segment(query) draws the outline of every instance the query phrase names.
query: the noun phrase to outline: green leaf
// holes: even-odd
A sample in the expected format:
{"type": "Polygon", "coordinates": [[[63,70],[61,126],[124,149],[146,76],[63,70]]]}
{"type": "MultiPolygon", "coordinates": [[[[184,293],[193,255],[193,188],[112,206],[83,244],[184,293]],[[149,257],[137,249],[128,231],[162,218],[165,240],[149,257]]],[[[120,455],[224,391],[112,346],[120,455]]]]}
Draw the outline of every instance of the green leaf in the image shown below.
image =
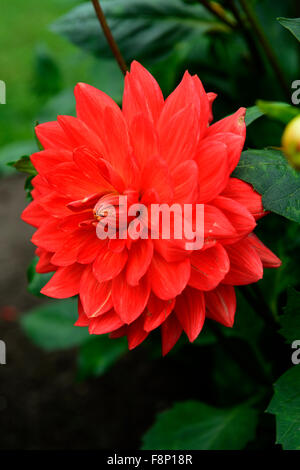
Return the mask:
{"type": "Polygon", "coordinates": [[[33,176],[28,176],[25,181],[24,188],[26,194],[26,198],[30,203],[33,199],[31,192],[33,190],[32,179],[35,177],[33,176]]]}
{"type": "Polygon", "coordinates": [[[240,161],[236,169],[233,174],[233,176],[252,184],[255,190],[259,192],[262,196],[263,205],[265,210],[272,211],[289,219],[300,223],[300,174],[295,171],[288,163],[281,151],[269,149],[263,150],[249,150],[242,152],[240,161]]]}
{"type": "Polygon", "coordinates": [[[297,292],[295,289],[291,288],[288,291],[288,300],[287,305],[284,309],[284,315],[280,316],[280,320],[281,328],[280,332],[285,338],[287,343],[291,343],[295,340],[300,340],[300,292],[297,292]]]}
{"type": "Polygon", "coordinates": [[[5,146],[0,149],[0,176],[9,174],[17,172],[15,168],[7,164],[17,159],[19,155],[30,154],[35,151],[35,146],[34,141],[19,141],[21,142],[16,142],[5,146]]]}
{"type": "Polygon", "coordinates": [[[267,412],[275,414],[276,418],[276,443],[282,444],[284,450],[300,450],[300,377],[300,365],[296,365],[291,368],[281,376],[274,386],[274,395],[268,407],[267,412]]]}
{"type": "MultiPolygon", "coordinates": [[[[125,59],[129,62],[133,59],[153,59],[171,53],[175,47],[179,47],[196,38],[201,42],[201,35],[208,32],[225,32],[229,30],[227,26],[220,22],[201,5],[188,5],[179,0],[126,0],[106,0],[102,2],[102,7],[109,25],[125,59]]],[[[92,5],[86,3],[76,7],[52,25],[52,30],[62,35],[80,47],[99,56],[111,58],[111,54],[105,38],[101,30],[92,5]]]]}
{"type": "Polygon", "coordinates": [[[91,336],[89,340],[83,344],[80,348],[78,362],[78,373],[79,379],[84,379],[90,376],[97,376],[101,375],[123,355],[128,349],[127,343],[124,338],[116,339],[109,339],[108,336],[101,335],[99,336],[91,336]]]}
{"type": "Polygon", "coordinates": [[[246,405],[240,405],[232,408],[224,409],[218,409],[207,405],[201,402],[191,401],[184,402],[175,404],[171,409],[159,414],[154,425],[144,436],[142,449],[161,450],[238,450],[244,448],[246,444],[254,438],[257,421],[257,412],[246,405]]]}
{"type": "Polygon", "coordinates": [[[41,290],[46,284],[50,279],[52,277],[53,273],[37,273],[36,270],[36,266],[38,261],[38,257],[34,257],[32,261],[28,267],[27,272],[28,285],[27,288],[29,292],[36,296],[44,297],[42,296],[44,295],[40,293],[41,290]]]}
{"type": "Polygon", "coordinates": [[[37,175],[37,172],[31,162],[29,156],[22,156],[20,159],[14,162],[9,162],[8,165],[14,167],[17,171],[28,174],[28,175],[33,176],[37,175]]]}
{"type": "Polygon", "coordinates": [[[282,122],[286,124],[292,119],[300,114],[300,112],[298,108],[289,104],[281,102],[271,102],[259,100],[257,103],[259,110],[270,118],[275,119],[282,122]]]}
{"type": "Polygon", "coordinates": [[[37,44],[35,49],[34,66],[34,74],[32,78],[32,84],[34,92],[38,95],[40,100],[45,97],[52,96],[60,91],[62,87],[62,77],[61,72],[50,51],[45,44],[37,44]]]}
{"type": "Polygon", "coordinates": [[[284,18],[280,17],[282,18],[277,18],[277,19],[281,25],[287,29],[295,36],[298,41],[300,41],[300,18],[284,18]]]}
{"type": "Polygon", "coordinates": [[[245,119],[246,126],[250,126],[249,125],[260,117],[263,116],[264,112],[257,107],[259,106],[254,106],[247,108],[246,112],[245,119]]]}
{"type": "Polygon", "coordinates": [[[29,312],[24,314],[21,319],[21,325],[27,335],[32,341],[36,345],[47,351],[50,351],[69,348],[80,345],[89,338],[89,334],[87,328],[77,327],[74,324],[77,318],[77,300],[74,298],[63,300],[50,302],[39,306],[29,312]]]}

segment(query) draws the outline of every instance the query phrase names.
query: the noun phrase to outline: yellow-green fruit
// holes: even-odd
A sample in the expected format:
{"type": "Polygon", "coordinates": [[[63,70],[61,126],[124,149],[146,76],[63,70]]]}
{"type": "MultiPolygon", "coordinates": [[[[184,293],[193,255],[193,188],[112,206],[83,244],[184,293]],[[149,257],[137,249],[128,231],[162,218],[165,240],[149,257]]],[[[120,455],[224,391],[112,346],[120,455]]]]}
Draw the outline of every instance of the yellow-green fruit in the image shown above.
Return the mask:
{"type": "Polygon", "coordinates": [[[282,137],[282,144],[283,150],[285,154],[291,165],[300,170],[300,115],[290,121],[286,127],[282,137]]]}

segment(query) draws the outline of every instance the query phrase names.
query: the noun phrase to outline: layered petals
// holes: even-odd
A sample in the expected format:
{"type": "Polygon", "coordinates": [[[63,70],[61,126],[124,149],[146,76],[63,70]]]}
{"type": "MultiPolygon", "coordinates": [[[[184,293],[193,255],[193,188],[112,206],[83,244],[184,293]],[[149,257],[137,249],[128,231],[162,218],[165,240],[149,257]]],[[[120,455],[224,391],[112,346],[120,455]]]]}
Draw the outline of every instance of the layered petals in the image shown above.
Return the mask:
{"type": "Polygon", "coordinates": [[[234,318],[236,309],[236,300],[235,291],[233,286],[220,284],[217,288],[211,291],[205,293],[206,313],[207,317],[212,319],[228,327],[232,327],[234,322],[234,318]]]}
{"type": "Polygon", "coordinates": [[[75,325],[89,328],[90,334],[110,334],[110,338],[127,337],[129,350],[143,342],[152,331],[159,328],[162,336],[162,354],[168,354],[184,331],[192,343],[201,331],[206,317],[229,327],[233,326],[236,304],[234,287],[258,281],[263,276],[263,267],[279,267],[281,262],[253,233],[257,220],[265,214],[261,197],[251,185],[231,176],[239,161],[246,135],[245,107],[213,124],[212,106],[217,94],[205,90],[199,78],[186,72],[177,87],[165,100],[155,78],[135,60],[126,74],[122,109],[106,94],[87,84],[79,83],[75,88],[76,116],[58,116],[57,121],[38,125],[35,132],[44,150],[34,153],[30,159],[38,174],[32,180],[32,201],[22,214],[22,219],[36,228],[32,241],[36,246],[37,272],[54,274],[40,292],[57,299],[78,296],[78,319],[75,325]]]}
{"type": "Polygon", "coordinates": [[[151,263],[149,273],[152,290],[161,300],[168,300],[172,299],[178,295],[183,291],[187,284],[190,276],[191,268],[190,260],[188,258],[182,261],[169,263],[164,260],[161,256],[155,254],[151,263]]]}
{"type": "Polygon", "coordinates": [[[232,199],[238,202],[248,209],[249,212],[253,215],[256,220],[260,218],[268,212],[264,211],[262,203],[262,197],[255,191],[251,185],[247,183],[236,178],[230,178],[227,185],[223,191],[221,195],[228,198],[232,199]]]}
{"type": "Polygon", "coordinates": [[[112,283],[108,281],[109,282],[98,282],[93,273],[90,265],[85,270],[82,276],[80,284],[80,298],[85,314],[89,317],[96,317],[105,313],[109,311],[113,307],[112,296],[112,283]]]}
{"type": "Polygon", "coordinates": [[[176,315],[183,329],[187,335],[190,341],[193,342],[198,336],[203,326],[205,319],[205,303],[204,294],[197,290],[190,287],[187,287],[182,295],[177,298],[175,309],[176,315]]]}
{"type": "Polygon", "coordinates": [[[199,180],[199,202],[204,203],[210,201],[219,194],[227,185],[229,174],[229,170],[227,158],[227,146],[221,142],[215,141],[205,143],[198,148],[195,160],[198,166],[199,180]]]}
{"type": "Polygon", "coordinates": [[[263,275],[263,267],[261,259],[259,255],[248,238],[246,238],[232,245],[225,247],[230,260],[230,270],[226,275],[222,282],[226,284],[237,285],[243,285],[253,283],[261,279],[263,275]]]}
{"type": "Polygon", "coordinates": [[[125,79],[125,83],[123,99],[123,112],[126,119],[129,124],[136,115],[141,113],[147,117],[151,121],[156,124],[162,110],[164,102],[162,93],[158,84],[154,78],[142,65],[135,61],[132,61],[130,73],[127,73],[125,79]]]}
{"type": "Polygon", "coordinates": [[[250,233],[248,237],[248,240],[259,256],[261,260],[264,267],[269,268],[277,268],[281,266],[281,260],[270,250],[264,245],[254,233],[250,233]]]}
{"type": "Polygon", "coordinates": [[[121,272],[112,282],[112,296],[114,307],[116,312],[124,323],[129,324],[138,318],[145,308],[150,294],[150,284],[147,275],[142,278],[137,286],[132,287],[127,282],[125,273],[121,272]]]}
{"type": "Polygon", "coordinates": [[[81,278],[85,267],[79,264],[74,264],[70,267],[68,266],[59,268],[54,274],[48,283],[41,289],[41,293],[47,296],[55,298],[60,299],[71,297],[78,294],[79,292],[81,278]]]}
{"type": "Polygon", "coordinates": [[[162,344],[162,355],[165,356],[174,346],[177,342],[180,337],[183,330],[181,325],[176,316],[173,314],[168,317],[166,321],[164,321],[161,328],[162,344]]]}
{"type": "Polygon", "coordinates": [[[228,255],[224,247],[220,244],[216,244],[215,246],[202,251],[196,251],[191,256],[191,276],[189,280],[189,285],[197,289],[204,291],[212,290],[222,281],[229,270],[230,264],[228,255]]]}

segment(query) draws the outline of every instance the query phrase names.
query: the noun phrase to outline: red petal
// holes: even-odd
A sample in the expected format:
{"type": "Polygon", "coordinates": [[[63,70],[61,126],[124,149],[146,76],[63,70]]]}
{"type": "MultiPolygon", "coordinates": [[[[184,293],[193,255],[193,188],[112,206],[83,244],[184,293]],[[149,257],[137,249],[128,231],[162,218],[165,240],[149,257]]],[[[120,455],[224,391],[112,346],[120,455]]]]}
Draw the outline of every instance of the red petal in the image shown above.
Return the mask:
{"type": "Polygon", "coordinates": [[[57,266],[55,266],[51,263],[51,259],[54,253],[46,251],[42,249],[37,249],[36,251],[36,255],[39,256],[39,260],[37,264],[36,265],[36,272],[39,273],[46,273],[57,270],[57,266]]]}
{"type": "Polygon", "coordinates": [[[37,201],[43,208],[47,212],[55,217],[65,217],[71,214],[70,210],[68,209],[67,205],[71,200],[62,196],[51,190],[52,189],[48,189],[48,193],[44,195],[38,197],[37,201]]]}
{"type": "Polygon", "coordinates": [[[76,230],[80,227],[82,223],[86,222],[85,226],[86,224],[87,226],[90,221],[93,222],[95,221],[92,211],[90,210],[91,211],[73,214],[66,217],[62,220],[59,226],[60,229],[67,232],[71,232],[76,230]]]}
{"type": "Polygon", "coordinates": [[[89,333],[92,334],[104,334],[109,333],[123,326],[124,323],[120,320],[119,316],[112,310],[110,310],[110,311],[96,318],[91,320],[89,326],[89,333]]]}
{"type": "Polygon", "coordinates": [[[176,300],[175,312],[177,317],[189,339],[191,343],[197,338],[203,326],[205,318],[205,307],[204,294],[201,292],[195,289],[187,287],[184,291],[176,300]]]}
{"type": "Polygon", "coordinates": [[[109,162],[101,158],[97,162],[97,164],[104,179],[105,178],[119,193],[123,193],[125,186],[124,180],[122,179],[120,175],[112,166],[109,162]]]}
{"type": "Polygon", "coordinates": [[[181,293],[187,284],[190,276],[190,272],[191,268],[189,259],[179,262],[167,263],[160,255],[156,254],[153,257],[149,272],[152,289],[159,299],[167,300],[172,299],[181,293]]]}
{"type": "Polygon", "coordinates": [[[158,155],[158,136],[151,120],[142,114],[138,114],[132,119],[129,130],[130,134],[133,153],[139,165],[140,169],[143,169],[149,159],[150,159],[154,156],[158,155]]]}
{"type": "Polygon", "coordinates": [[[73,159],[75,163],[79,168],[83,175],[88,178],[96,182],[99,187],[99,192],[106,191],[108,192],[114,189],[112,185],[108,183],[108,182],[102,175],[98,164],[99,156],[89,150],[85,147],[80,147],[75,149],[73,153],[73,159]]]}
{"type": "Polygon", "coordinates": [[[238,285],[242,285],[256,282],[263,277],[263,268],[261,260],[259,256],[248,239],[244,239],[232,245],[226,246],[226,250],[230,260],[230,269],[222,282],[226,284],[238,285]]]}
{"type": "Polygon", "coordinates": [[[120,110],[116,111],[111,108],[106,108],[104,112],[104,119],[106,136],[109,140],[109,145],[107,159],[111,164],[113,168],[117,171],[127,184],[127,187],[133,186],[136,182],[136,177],[137,169],[130,153],[130,143],[129,136],[125,120],[120,110]]]}
{"type": "Polygon", "coordinates": [[[127,73],[125,79],[125,83],[123,99],[123,112],[128,123],[138,114],[142,113],[155,124],[157,121],[161,112],[164,102],[162,93],[159,86],[153,77],[142,65],[135,61],[132,61],[130,73],[127,73]]]}
{"type": "Polygon", "coordinates": [[[82,121],[99,136],[100,136],[102,140],[105,135],[104,120],[104,112],[105,108],[111,108],[117,111],[119,110],[118,105],[105,93],[90,85],[83,83],[78,83],[75,88],[74,92],[76,100],[76,109],[78,118],[82,121]]]}
{"type": "Polygon", "coordinates": [[[73,148],[72,142],[70,140],[56,121],[52,121],[54,122],[49,122],[37,125],[35,129],[36,134],[38,139],[44,148],[47,149],[72,150],[73,148]]]}
{"type": "Polygon", "coordinates": [[[227,133],[227,132],[236,134],[241,136],[245,138],[246,134],[246,130],[245,119],[246,108],[240,107],[235,113],[220,120],[215,123],[208,128],[207,135],[208,136],[214,135],[218,133],[227,133]]]}
{"type": "Polygon", "coordinates": [[[151,293],[147,306],[146,312],[144,320],[144,330],[149,332],[158,327],[166,320],[172,311],[174,307],[175,303],[175,299],[173,299],[166,301],[159,299],[155,294],[151,293]]]}
{"type": "Polygon", "coordinates": [[[233,199],[245,206],[253,216],[258,219],[267,213],[264,211],[262,203],[262,197],[255,191],[251,185],[236,178],[230,178],[226,187],[222,192],[222,196],[233,199]]]}
{"type": "Polygon", "coordinates": [[[23,221],[35,227],[39,227],[47,218],[48,217],[47,213],[36,201],[32,201],[24,210],[22,213],[21,218],[23,221]]]}
{"type": "Polygon", "coordinates": [[[188,72],[185,73],[181,81],[174,91],[169,95],[165,102],[162,113],[160,117],[160,123],[164,122],[167,123],[175,115],[184,108],[191,105],[196,106],[197,110],[197,114],[199,114],[200,107],[199,98],[199,94],[196,90],[196,88],[194,80],[188,72]]]}
{"type": "Polygon", "coordinates": [[[116,277],[123,269],[127,261],[128,255],[127,250],[124,250],[118,253],[108,250],[99,253],[93,265],[93,271],[95,276],[99,282],[110,280],[116,277]]]}
{"type": "Polygon", "coordinates": [[[165,239],[161,239],[157,240],[153,240],[155,251],[161,255],[167,262],[176,262],[185,260],[190,254],[190,251],[186,251],[186,240],[172,239],[169,240],[165,239]]]}
{"type": "Polygon", "coordinates": [[[94,276],[92,271],[91,266],[87,266],[82,276],[80,286],[80,298],[85,312],[88,317],[95,317],[101,315],[105,313],[111,309],[113,305],[112,300],[112,287],[111,282],[105,282],[99,283],[94,276]]]}
{"type": "Polygon", "coordinates": [[[161,328],[162,342],[162,355],[165,356],[174,346],[180,337],[182,332],[182,328],[181,325],[174,314],[169,316],[166,321],[162,324],[161,328]]]}
{"type": "Polygon", "coordinates": [[[208,100],[209,104],[209,116],[208,121],[210,124],[213,119],[212,106],[212,105],[214,101],[217,97],[217,94],[212,92],[208,92],[207,95],[208,100]]]}
{"type": "Polygon", "coordinates": [[[143,328],[144,320],[143,316],[141,316],[136,320],[132,323],[132,324],[128,326],[128,330],[127,335],[129,351],[133,349],[139,345],[145,340],[149,333],[144,330],[143,328]]]}
{"type": "Polygon", "coordinates": [[[236,235],[236,231],[233,226],[229,221],[227,217],[217,208],[213,206],[206,204],[204,206],[204,236],[209,238],[224,239],[233,237],[236,235]]]}
{"type": "Polygon", "coordinates": [[[120,327],[113,331],[109,334],[109,338],[114,339],[120,338],[126,336],[128,331],[128,325],[124,325],[120,327]]]}
{"type": "Polygon", "coordinates": [[[35,153],[30,156],[30,160],[36,169],[39,174],[47,174],[54,166],[65,162],[72,161],[72,154],[70,151],[54,149],[50,149],[35,153]]]}
{"type": "Polygon", "coordinates": [[[168,203],[172,201],[173,197],[173,193],[172,182],[168,166],[160,157],[154,157],[148,160],[141,174],[141,185],[144,193],[148,190],[153,190],[159,195],[160,201],[164,203],[168,203]]]}
{"type": "Polygon", "coordinates": [[[179,111],[173,116],[171,118],[163,112],[158,124],[158,131],[160,142],[160,154],[170,167],[171,168],[175,168],[180,163],[185,160],[191,160],[195,156],[199,133],[198,123],[196,110],[193,105],[189,105],[179,111]]]}
{"type": "Polygon", "coordinates": [[[230,267],[229,259],[226,251],[222,245],[218,244],[203,251],[195,251],[191,257],[191,276],[189,280],[189,285],[197,289],[206,291],[215,288],[222,280],[224,278],[230,267]]]}
{"type": "Polygon", "coordinates": [[[79,229],[69,234],[65,239],[65,241],[52,257],[52,263],[59,266],[67,266],[76,262],[84,264],[94,261],[97,255],[104,247],[104,242],[96,237],[94,230],[87,230],[79,229]]]}
{"type": "Polygon", "coordinates": [[[84,176],[78,167],[72,162],[68,163],[63,163],[59,165],[47,175],[47,179],[50,185],[63,195],[68,197],[75,201],[99,193],[103,188],[95,181],[84,176]]]}
{"type": "Polygon", "coordinates": [[[60,268],[56,271],[48,283],[41,289],[41,293],[47,296],[60,299],[71,297],[78,294],[79,290],[80,282],[84,268],[85,267],[79,264],[73,264],[75,265],[60,268]]]}
{"type": "Polygon", "coordinates": [[[264,267],[269,268],[276,268],[282,265],[281,260],[270,250],[263,244],[255,234],[251,233],[250,235],[249,233],[248,239],[253,247],[260,257],[264,267]]]}
{"type": "Polygon", "coordinates": [[[211,95],[215,95],[214,97],[210,96],[210,98],[206,93],[202,84],[202,83],[197,75],[195,75],[192,77],[194,84],[199,100],[199,111],[200,133],[200,138],[207,132],[207,128],[210,118],[212,118],[211,107],[209,100],[209,97],[212,101],[215,98],[216,94],[209,94],[211,95]]]}
{"type": "Polygon", "coordinates": [[[78,319],[75,323],[74,325],[76,326],[80,326],[85,327],[83,326],[88,326],[90,321],[89,319],[84,312],[79,296],[78,298],[78,315],[79,315],[78,319]]]}
{"type": "Polygon", "coordinates": [[[236,299],[234,287],[220,284],[217,288],[211,291],[205,293],[206,311],[206,316],[228,327],[232,327],[234,322],[234,318],[236,309],[236,299]]]}
{"type": "Polygon", "coordinates": [[[238,235],[245,235],[251,232],[255,228],[256,224],[254,217],[250,213],[243,205],[238,202],[231,199],[220,196],[213,200],[212,202],[213,205],[221,210],[225,215],[234,227],[238,235]]]}
{"type": "Polygon", "coordinates": [[[128,284],[126,280],[126,276],[123,270],[113,281],[112,294],[114,308],[124,323],[130,324],[142,313],[147,303],[150,293],[150,284],[146,275],[142,278],[137,286],[133,287],[128,284]]]}
{"type": "Polygon", "coordinates": [[[229,173],[233,171],[237,165],[240,159],[241,154],[244,144],[245,140],[245,136],[243,136],[229,132],[223,133],[219,133],[213,134],[203,141],[207,143],[213,140],[218,141],[226,145],[227,150],[227,154],[229,173]]]}
{"type": "Polygon", "coordinates": [[[61,221],[58,219],[54,219],[50,218],[41,226],[38,229],[34,234],[31,240],[37,246],[45,249],[45,250],[54,252],[60,249],[60,248],[64,243],[67,237],[67,234],[59,229],[59,225],[61,221]]]}
{"type": "Polygon", "coordinates": [[[205,144],[205,140],[198,148],[195,160],[198,166],[199,181],[199,202],[207,202],[214,198],[225,188],[228,181],[229,171],[227,157],[227,149],[225,144],[215,141],[210,141],[205,144]]]}
{"type": "Polygon", "coordinates": [[[93,150],[101,154],[101,155],[105,155],[105,148],[102,141],[97,134],[94,133],[84,122],[79,119],[72,116],[64,116],[62,115],[57,117],[57,121],[70,141],[71,141],[73,150],[74,150],[78,147],[84,146],[93,150]]]}
{"type": "Polygon", "coordinates": [[[77,255],[77,262],[85,264],[92,263],[95,259],[99,253],[106,249],[107,245],[106,240],[102,240],[98,239],[94,231],[86,231],[86,236],[83,244],[80,245],[77,255]]]}
{"type": "Polygon", "coordinates": [[[84,242],[86,234],[84,231],[78,230],[66,236],[65,241],[61,247],[56,251],[51,260],[52,263],[58,266],[66,266],[71,265],[77,261],[77,254],[79,250],[80,244],[84,242]]]}
{"type": "Polygon", "coordinates": [[[138,285],[139,281],[144,275],[147,271],[152,259],[153,253],[153,244],[152,240],[146,240],[140,239],[134,242],[129,253],[128,261],[126,269],[126,278],[129,285],[134,286],[138,285]]]}
{"type": "Polygon", "coordinates": [[[193,203],[197,197],[198,193],[198,167],[195,161],[191,160],[187,160],[182,162],[173,170],[171,175],[174,189],[174,203],[193,203]]]}

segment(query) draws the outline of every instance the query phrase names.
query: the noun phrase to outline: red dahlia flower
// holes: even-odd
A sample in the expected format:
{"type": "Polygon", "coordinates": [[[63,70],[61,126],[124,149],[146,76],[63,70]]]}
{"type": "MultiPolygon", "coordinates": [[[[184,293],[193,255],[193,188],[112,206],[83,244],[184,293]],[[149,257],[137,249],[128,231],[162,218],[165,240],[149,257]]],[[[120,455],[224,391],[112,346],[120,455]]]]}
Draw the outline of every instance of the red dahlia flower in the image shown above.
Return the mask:
{"type": "Polygon", "coordinates": [[[155,79],[139,63],[134,62],[126,77],[122,111],[106,94],[86,84],[78,84],[75,89],[78,117],[58,116],[57,121],[38,125],[35,131],[45,150],[32,154],[31,160],[39,174],[33,179],[33,202],[23,211],[22,220],[38,228],[31,241],[37,246],[36,254],[40,257],[36,268],[39,273],[56,271],[41,293],[57,299],[78,295],[79,313],[78,326],[88,326],[91,334],[110,333],[113,338],[127,335],[130,350],[140,344],[152,330],[161,326],[163,355],[171,349],[184,331],[192,342],[199,335],[206,317],[213,319],[229,327],[233,325],[236,306],[234,286],[252,283],[262,278],[264,267],[279,267],[280,261],[253,233],[257,220],[264,215],[261,197],[249,184],[230,176],[237,164],[244,144],[246,131],[244,119],[245,109],[241,108],[234,114],[211,125],[212,117],[212,103],[217,96],[213,93],[206,93],[199,78],[186,73],[175,91],[165,100],[155,79]],[[199,250],[187,251],[181,240],[125,239],[98,239],[95,228],[99,219],[98,207],[105,200],[114,204],[116,196],[125,194],[146,205],[154,203],[204,204],[204,246],[199,250]]]}

